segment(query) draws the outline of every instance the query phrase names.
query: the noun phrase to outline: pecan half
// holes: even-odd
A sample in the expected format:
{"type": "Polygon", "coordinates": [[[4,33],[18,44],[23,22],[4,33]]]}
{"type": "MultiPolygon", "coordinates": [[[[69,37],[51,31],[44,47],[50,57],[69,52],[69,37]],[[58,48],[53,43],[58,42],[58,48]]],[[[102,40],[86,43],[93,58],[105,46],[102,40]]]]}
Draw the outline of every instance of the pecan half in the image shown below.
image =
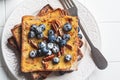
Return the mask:
{"type": "Polygon", "coordinates": [[[54,20],[53,22],[52,20],[52,25],[51,23],[52,27],[57,34],[59,28],[61,25],[61,24],[58,20],[54,20]]]}
{"type": "Polygon", "coordinates": [[[48,56],[42,59],[45,61],[49,61],[53,59],[55,55],[51,54],[53,55],[48,56]]]}
{"type": "Polygon", "coordinates": [[[51,25],[54,31],[57,33],[58,29],[57,31],[57,27],[53,22],[51,25]]]}
{"type": "Polygon", "coordinates": [[[71,45],[67,43],[66,46],[68,49],[72,50],[72,46],[71,45]]]}
{"type": "Polygon", "coordinates": [[[38,47],[36,43],[31,40],[28,40],[28,43],[33,47],[37,49],[38,49],[38,47]]]}
{"type": "Polygon", "coordinates": [[[58,28],[61,26],[61,22],[59,20],[55,20],[54,22],[58,28]]]}
{"type": "Polygon", "coordinates": [[[48,62],[42,61],[42,62],[44,69],[47,69],[48,67],[48,62]]]}
{"type": "Polygon", "coordinates": [[[41,9],[39,13],[38,12],[37,16],[42,16],[46,14],[48,14],[48,13],[53,11],[53,9],[49,4],[47,5],[41,9]]]}

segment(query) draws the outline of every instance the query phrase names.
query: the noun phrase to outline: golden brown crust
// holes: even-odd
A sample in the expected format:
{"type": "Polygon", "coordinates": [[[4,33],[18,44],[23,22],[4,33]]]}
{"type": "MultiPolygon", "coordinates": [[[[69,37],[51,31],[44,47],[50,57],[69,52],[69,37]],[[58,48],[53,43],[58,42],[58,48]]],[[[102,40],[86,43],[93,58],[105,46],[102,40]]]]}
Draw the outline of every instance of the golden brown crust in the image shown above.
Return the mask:
{"type": "MultiPolygon", "coordinates": [[[[76,29],[78,25],[77,21],[78,21],[76,17],[68,16],[64,15],[66,16],[61,15],[63,16],[60,15],[62,11],[61,9],[56,9],[56,10],[52,12],[47,14],[44,16],[40,17],[28,16],[24,16],[22,19],[22,49],[21,53],[22,51],[21,68],[22,72],[26,72],[39,71],[54,71],[65,70],[63,71],[68,70],[66,71],[71,70],[71,67],[73,63],[77,61],[77,46],[79,46],[75,44],[76,42],[76,38],[78,38],[78,36],[76,32],[75,34],[76,30],[76,29]],[[50,28],[51,30],[50,22],[51,22],[57,19],[61,24],[60,28],[62,29],[63,25],[68,22],[68,19],[71,18],[74,20],[71,23],[71,24],[73,27],[71,31],[69,33],[71,37],[70,39],[72,40],[68,41],[69,44],[74,46],[73,49],[74,50],[71,50],[66,47],[64,47],[64,52],[61,53],[63,53],[61,57],[59,58],[63,59],[63,57],[67,54],[71,54],[73,57],[71,61],[67,63],[64,62],[64,60],[62,61],[57,65],[53,65],[51,62],[51,61],[46,62],[42,62],[42,58],[44,57],[35,58],[32,60],[32,59],[28,57],[30,51],[35,49],[28,43],[28,39],[27,37],[30,30],[31,25],[34,24],[38,25],[43,24],[47,25],[46,28],[46,29],[43,33],[44,35],[48,35],[45,33],[47,33],[50,28]],[[41,62],[44,63],[44,66],[40,63],[41,62]],[[32,66],[34,65],[37,65],[35,66],[34,67],[33,69],[32,66]],[[26,63],[27,60],[30,63],[26,63]],[[30,67],[25,67],[25,66],[29,66],[30,67]],[[63,65],[66,64],[66,66],[63,65]],[[39,60],[40,62],[38,62],[39,60]],[[46,22],[43,22],[44,21],[46,22]],[[31,63],[32,62],[32,65],[31,63]],[[61,66],[62,65],[64,66],[61,66]]],[[[41,41],[42,40],[34,39],[35,38],[31,39],[37,43],[41,41]]],[[[57,28],[59,28],[58,26],[57,28]]]]}
{"type": "Polygon", "coordinates": [[[35,72],[31,73],[34,74],[32,76],[33,80],[38,80],[41,79],[39,80],[44,79],[52,72],[50,71],[45,71],[43,72],[35,72]]]}
{"type": "Polygon", "coordinates": [[[16,24],[12,30],[11,28],[11,31],[16,42],[16,44],[19,50],[20,48],[20,39],[21,29],[20,25],[22,24],[17,24],[17,26],[16,24]]]}
{"type": "Polygon", "coordinates": [[[48,3],[47,5],[43,7],[37,15],[38,16],[42,16],[47,14],[48,13],[53,11],[53,9],[48,3]]]}
{"type": "Polygon", "coordinates": [[[18,48],[16,44],[15,40],[13,36],[12,35],[9,39],[8,37],[8,41],[9,45],[10,45],[14,48],[17,49],[18,48]]]}
{"type": "MultiPolygon", "coordinates": [[[[65,11],[61,11],[62,15],[67,15],[67,13],[65,13],[65,11]]],[[[37,75],[36,77],[40,76],[40,75],[37,75]]],[[[61,53],[58,56],[61,56],[61,53]]],[[[31,74],[34,75],[34,73],[31,74]]],[[[38,16],[40,15],[38,14],[38,16]]],[[[41,15],[42,17],[43,15],[41,15]]],[[[37,74],[36,72],[35,74],[37,74]]],[[[68,21],[71,22],[71,21],[68,21]]],[[[38,72],[41,73],[41,72],[38,72]]],[[[43,74],[44,74],[44,71],[43,74]]],[[[47,72],[45,74],[47,73],[47,72]]],[[[48,10],[49,11],[49,10],[48,10]]],[[[44,12],[44,11],[43,11],[44,12]]],[[[41,12],[42,13],[42,12],[41,12]]],[[[30,17],[30,16],[29,17],[30,17]]],[[[58,24],[58,23],[57,23],[58,24]]],[[[58,25],[57,25],[58,26],[58,25]]],[[[35,79],[35,78],[34,78],[35,79]]]]}
{"type": "MultiPolygon", "coordinates": [[[[12,37],[8,39],[8,42],[11,46],[13,46],[14,48],[17,48],[19,46],[19,48],[20,48],[20,44],[21,42],[19,41],[20,40],[20,37],[19,36],[20,36],[21,32],[20,32],[20,34],[16,34],[15,31],[19,31],[19,27],[21,27],[19,24],[17,25],[11,31],[12,31],[14,37],[12,37]],[[17,45],[16,45],[15,41],[17,41],[17,45]],[[14,38],[15,37],[15,39],[14,38]]],[[[44,13],[44,15],[52,11],[53,11],[53,8],[49,4],[47,5],[40,10],[40,12],[37,14],[37,16],[43,16],[44,13]],[[42,14],[42,15],[41,14],[42,14]]],[[[33,80],[36,80],[36,78],[35,77],[40,78],[40,77],[43,77],[46,78],[48,76],[48,73],[50,74],[50,72],[47,72],[47,71],[46,72],[34,72],[34,73],[31,73],[31,75],[33,76],[33,80]]],[[[20,49],[19,49],[20,50],[20,49]]]]}

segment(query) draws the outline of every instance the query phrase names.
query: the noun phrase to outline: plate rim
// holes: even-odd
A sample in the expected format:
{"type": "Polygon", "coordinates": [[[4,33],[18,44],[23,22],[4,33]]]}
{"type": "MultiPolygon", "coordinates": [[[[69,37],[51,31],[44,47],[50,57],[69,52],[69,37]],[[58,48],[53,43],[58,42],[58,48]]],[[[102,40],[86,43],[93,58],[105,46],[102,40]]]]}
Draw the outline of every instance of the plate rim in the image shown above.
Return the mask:
{"type": "MultiPolygon", "coordinates": [[[[7,70],[8,71],[10,72],[10,74],[6,72],[6,75],[7,73],[11,80],[14,76],[14,79],[16,79],[18,78],[13,75],[13,70],[12,72],[10,68],[9,70],[8,64],[7,65],[5,58],[4,60],[4,56],[3,52],[4,53],[3,51],[3,47],[2,43],[3,45],[2,41],[3,43],[3,38],[5,30],[5,27],[9,20],[9,18],[15,11],[19,6],[20,4],[24,2],[24,0],[18,5],[17,6],[16,8],[15,8],[7,19],[7,21],[6,21],[2,32],[1,41],[1,50],[2,54],[1,52],[2,56],[1,58],[3,58],[1,60],[2,64],[7,70]],[[11,79],[11,77],[12,77],[12,78],[11,79]]],[[[77,0],[75,1],[77,1],[85,8],[93,19],[96,25],[96,27],[98,31],[99,39],[100,39],[99,42],[99,47],[97,48],[101,49],[101,37],[99,28],[95,19],[89,10],[81,3],[77,0]]],[[[5,71],[6,71],[6,70],[5,69],[5,71]]]]}

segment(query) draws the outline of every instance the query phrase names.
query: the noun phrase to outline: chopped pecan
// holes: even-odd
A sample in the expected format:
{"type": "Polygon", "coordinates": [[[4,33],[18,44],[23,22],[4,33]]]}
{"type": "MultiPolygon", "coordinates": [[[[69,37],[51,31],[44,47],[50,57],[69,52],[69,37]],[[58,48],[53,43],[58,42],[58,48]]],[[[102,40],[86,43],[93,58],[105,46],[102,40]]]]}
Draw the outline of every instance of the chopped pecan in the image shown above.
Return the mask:
{"type": "Polygon", "coordinates": [[[61,24],[58,20],[54,20],[53,22],[52,20],[52,25],[51,23],[52,27],[57,34],[58,30],[58,29],[61,25],[61,24]]]}
{"type": "Polygon", "coordinates": [[[31,40],[28,40],[28,43],[33,47],[37,49],[38,49],[38,47],[36,43],[31,40]]]}
{"type": "Polygon", "coordinates": [[[36,72],[32,72],[34,73],[31,73],[32,78],[37,80],[41,75],[40,75],[36,72]]]}
{"type": "Polygon", "coordinates": [[[37,15],[38,16],[42,16],[49,13],[49,12],[53,11],[53,8],[49,5],[45,5],[47,6],[43,7],[37,15]]]}
{"type": "Polygon", "coordinates": [[[67,43],[66,46],[68,49],[72,50],[72,45],[71,45],[67,43]]]}
{"type": "Polygon", "coordinates": [[[64,47],[61,47],[61,55],[65,54],[64,53],[64,47]]]}
{"type": "Polygon", "coordinates": [[[83,41],[79,39],[76,39],[75,44],[78,46],[82,47],[83,43],[83,41]]]}
{"type": "Polygon", "coordinates": [[[43,40],[47,40],[48,38],[48,36],[44,36],[43,39],[43,40]]]}
{"type": "Polygon", "coordinates": [[[61,25],[60,21],[56,20],[55,19],[55,24],[57,25],[58,29],[61,25]]]}
{"type": "Polygon", "coordinates": [[[77,53],[78,57],[78,61],[83,57],[80,47],[78,47],[78,53],[77,51],[78,55],[77,53]]]}
{"type": "Polygon", "coordinates": [[[51,54],[53,55],[48,56],[42,59],[45,61],[49,61],[53,59],[55,55],[51,54]]]}
{"type": "Polygon", "coordinates": [[[58,30],[57,29],[56,25],[53,23],[51,25],[54,31],[57,33],[58,30]]]}
{"type": "Polygon", "coordinates": [[[70,23],[74,20],[72,18],[68,18],[69,23],[70,23]]]}
{"type": "Polygon", "coordinates": [[[79,46],[82,47],[83,43],[83,41],[81,40],[79,40],[79,46]]]}
{"type": "Polygon", "coordinates": [[[59,58],[61,56],[61,52],[59,51],[57,55],[59,58]]]}
{"type": "Polygon", "coordinates": [[[63,33],[62,29],[60,29],[59,28],[58,33],[61,37],[63,34],[63,33]]]}
{"type": "Polygon", "coordinates": [[[63,10],[61,10],[61,16],[63,16],[68,15],[67,11],[63,10]]]}
{"type": "Polygon", "coordinates": [[[42,61],[42,62],[44,69],[47,69],[48,67],[48,62],[42,61]]]}

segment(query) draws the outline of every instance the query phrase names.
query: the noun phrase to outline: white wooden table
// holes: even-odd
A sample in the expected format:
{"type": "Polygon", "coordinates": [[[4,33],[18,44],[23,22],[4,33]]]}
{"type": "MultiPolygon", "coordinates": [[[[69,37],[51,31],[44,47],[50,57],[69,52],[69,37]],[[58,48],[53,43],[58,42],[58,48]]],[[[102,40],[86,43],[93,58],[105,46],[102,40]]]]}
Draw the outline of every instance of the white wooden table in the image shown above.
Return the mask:
{"type": "MultiPolygon", "coordinates": [[[[119,51],[120,45],[120,13],[120,9],[119,11],[120,5],[120,0],[79,0],[80,2],[88,8],[95,18],[98,24],[100,31],[102,43],[102,48],[101,50],[103,54],[106,58],[108,60],[109,64],[108,68],[102,71],[98,70],[97,70],[90,75],[87,80],[120,80],[120,49],[119,51]]],[[[5,23],[5,22],[11,13],[15,8],[18,4],[19,4],[24,0],[0,0],[0,35],[1,35],[3,27],[5,23]]],[[[4,66],[2,66],[1,61],[1,57],[0,59],[0,80],[9,80],[3,69],[4,66]]],[[[1,48],[0,50],[1,52],[1,48]]]]}

